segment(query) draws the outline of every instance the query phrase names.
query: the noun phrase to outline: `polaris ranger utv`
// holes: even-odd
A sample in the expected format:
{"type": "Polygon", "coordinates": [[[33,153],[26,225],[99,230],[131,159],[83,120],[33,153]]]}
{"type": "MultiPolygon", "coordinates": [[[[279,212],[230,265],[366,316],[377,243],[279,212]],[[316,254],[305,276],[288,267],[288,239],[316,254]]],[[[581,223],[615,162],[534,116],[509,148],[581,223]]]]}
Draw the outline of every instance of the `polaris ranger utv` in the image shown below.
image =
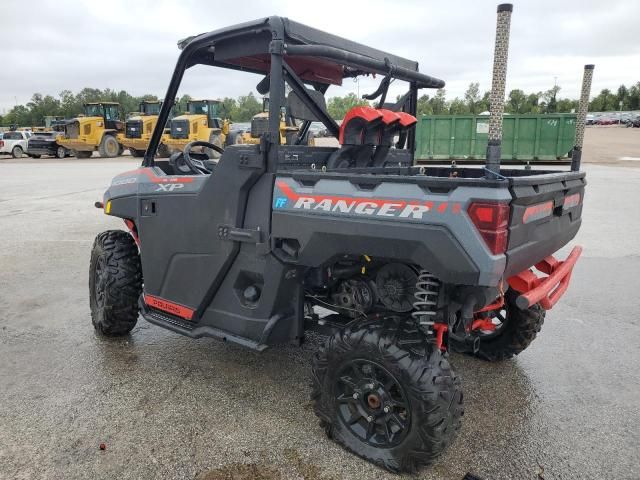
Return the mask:
{"type": "Polygon", "coordinates": [[[196,141],[164,160],[154,159],[172,104],[165,102],[141,167],[115,177],[98,206],[108,215],[123,218],[129,231],[106,231],[97,236],[91,256],[89,285],[93,327],[106,336],[129,334],[141,315],[146,321],[192,338],[213,337],[258,350],[289,342],[300,343],[308,330],[321,330],[329,337],[312,362],[313,407],[328,435],[353,453],[392,471],[413,471],[434,461],[453,440],[463,415],[463,392],[447,356],[450,348],[489,360],[507,359],[525,350],[540,330],[546,313],[565,291],[580,250],[577,246],[564,262],[551,256],[575,236],[580,225],[586,175],[578,170],[581,142],[576,145],[571,172],[500,168],[500,142],[510,5],[501,5],[499,14],[488,159],[485,168],[413,167],[417,97],[421,88],[443,88],[444,81],[418,72],[418,63],[278,17],[261,19],[189,38],[178,44],[182,49],[165,98],[175,98],[185,70],[201,64],[259,74],[257,91],[270,97],[268,129],[257,145],[219,145],[196,141]],[[368,97],[375,106],[353,108],[339,126],[327,112],[324,95],[329,87],[358,76],[378,74],[380,87],[368,97]],[[302,145],[311,121],[321,121],[340,142],[339,148],[302,145]],[[301,121],[297,141],[282,146],[280,131],[281,110],[301,121]],[[406,82],[406,93],[396,102],[386,102],[390,81],[406,82]],[[220,159],[210,158],[196,146],[217,151],[220,159]]]}

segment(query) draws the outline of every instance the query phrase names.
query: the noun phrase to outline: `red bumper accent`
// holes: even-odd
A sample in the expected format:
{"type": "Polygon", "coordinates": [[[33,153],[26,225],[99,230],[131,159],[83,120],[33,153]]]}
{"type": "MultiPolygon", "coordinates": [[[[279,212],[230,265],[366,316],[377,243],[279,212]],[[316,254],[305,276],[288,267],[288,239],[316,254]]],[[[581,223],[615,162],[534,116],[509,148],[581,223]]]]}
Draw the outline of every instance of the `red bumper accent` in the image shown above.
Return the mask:
{"type": "Polygon", "coordinates": [[[144,296],[144,300],[146,304],[152,307],[182,318],[186,320],[192,320],[195,310],[151,295],[145,294],[144,296]]]}
{"type": "Polygon", "coordinates": [[[539,277],[529,269],[509,278],[508,282],[511,288],[521,293],[516,300],[516,305],[522,309],[527,309],[538,302],[546,311],[552,308],[567,290],[571,277],[573,269],[582,252],[582,246],[575,246],[565,261],[559,261],[551,255],[535,265],[536,269],[548,276],[546,277],[539,277]]]}

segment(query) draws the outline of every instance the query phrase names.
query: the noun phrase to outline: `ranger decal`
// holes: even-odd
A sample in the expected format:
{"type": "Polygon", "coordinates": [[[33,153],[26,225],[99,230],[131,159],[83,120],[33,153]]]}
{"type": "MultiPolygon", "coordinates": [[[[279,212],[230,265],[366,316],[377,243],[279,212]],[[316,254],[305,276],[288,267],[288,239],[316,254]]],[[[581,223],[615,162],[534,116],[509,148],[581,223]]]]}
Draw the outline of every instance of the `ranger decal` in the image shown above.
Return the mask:
{"type": "Polygon", "coordinates": [[[358,215],[415,219],[422,219],[424,214],[430,212],[443,214],[448,211],[454,214],[459,214],[461,210],[461,205],[457,203],[425,201],[421,202],[414,200],[366,198],[343,196],[336,196],[320,194],[309,194],[297,193],[285,182],[279,181],[275,184],[280,193],[276,192],[273,204],[274,209],[304,210],[322,213],[354,214],[358,215]]]}

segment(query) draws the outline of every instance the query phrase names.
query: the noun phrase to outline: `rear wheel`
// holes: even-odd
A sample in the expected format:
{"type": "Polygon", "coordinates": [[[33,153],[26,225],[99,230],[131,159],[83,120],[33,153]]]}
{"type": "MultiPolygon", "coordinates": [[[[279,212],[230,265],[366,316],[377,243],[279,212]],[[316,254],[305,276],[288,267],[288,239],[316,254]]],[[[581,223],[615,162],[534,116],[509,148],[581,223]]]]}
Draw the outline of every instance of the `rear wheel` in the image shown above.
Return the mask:
{"type": "Polygon", "coordinates": [[[242,144],[243,142],[242,131],[239,131],[235,132],[230,132],[227,136],[225,142],[227,146],[231,145],[235,145],[242,144]]]}
{"type": "Polygon", "coordinates": [[[66,151],[64,147],[59,146],[58,148],[57,146],[55,157],[59,159],[64,159],[66,155],[66,151]]]}
{"type": "Polygon", "coordinates": [[[140,259],[137,247],[130,233],[118,230],[110,230],[99,234],[94,241],[91,255],[89,276],[90,306],[93,326],[99,333],[108,336],[118,336],[127,334],[135,327],[138,317],[138,302],[142,289],[142,275],[140,259]]]}
{"type": "Polygon", "coordinates": [[[316,355],[312,365],[312,399],[314,408],[328,436],[350,451],[365,459],[394,472],[413,472],[433,462],[453,440],[459,428],[463,409],[463,399],[459,380],[453,372],[446,354],[439,351],[410,320],[391,317],[379,322],[353,323],[333,335],[316,355]]]}
{"type": "Polygon", "coordinates": [[[474,333],[480,340],[478,350],[474,353],[472,343],[465,343],[449,339],[449,345],[455,351],[470,354],[488,361],[498,361],[508,359],[524,351],[533,341],[542,328],[546,312],[541,306],[537,304],[525,310],[518,309],[515,302],[518,293],[510,289],[505,295],[505,307],[490,313],[489,317],[494,326],[494,330],[479,330],[474,333]]]}
{"type": "Polygon", "coordinates": [[[99,153],[101,157],[106,158],[112,158],[118,156],[120,152],[121,147],[117,140],[114,136],[109,134],[104,134],[99,146],[99,153]]]}
{"type": "MultiPolygon", "coordinates": [[[[209,138],[209,142],[221,148],[224,148],[222,140],[220,133],[212,133],[209,138]]],[[[222,156],[218,151],[210,148],[204,148],[204,151],[210,159],[218,159],[222,156]]]]}
{"type": "Polygon", "coordinates": [[[18,146],[14,146],[11,152],[13,158],[22,158],[23,154],[23,150],[22,147],[18,146]]]}

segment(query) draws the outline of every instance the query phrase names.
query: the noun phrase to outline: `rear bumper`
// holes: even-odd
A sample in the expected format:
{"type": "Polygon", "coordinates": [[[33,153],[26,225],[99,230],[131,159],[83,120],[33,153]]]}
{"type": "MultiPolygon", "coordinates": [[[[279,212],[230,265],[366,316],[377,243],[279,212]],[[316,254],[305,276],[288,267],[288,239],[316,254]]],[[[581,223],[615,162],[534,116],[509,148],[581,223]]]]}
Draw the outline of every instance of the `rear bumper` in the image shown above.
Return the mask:
{"type": "Polygon", "coordinates": [[[535,265],[536,269],[548,276],[546,277],[539,277],[529,269],[524,270],[508,279],[509,286],[521,294],[516,298],[516,305],[521,309],[526,309],[538,303],[546,310],[551,309],[564,294],[569,286],[573,269],[582,252],[582,246],[575,246],[565,261],[559,261],[551,255],[535,265]]]}

